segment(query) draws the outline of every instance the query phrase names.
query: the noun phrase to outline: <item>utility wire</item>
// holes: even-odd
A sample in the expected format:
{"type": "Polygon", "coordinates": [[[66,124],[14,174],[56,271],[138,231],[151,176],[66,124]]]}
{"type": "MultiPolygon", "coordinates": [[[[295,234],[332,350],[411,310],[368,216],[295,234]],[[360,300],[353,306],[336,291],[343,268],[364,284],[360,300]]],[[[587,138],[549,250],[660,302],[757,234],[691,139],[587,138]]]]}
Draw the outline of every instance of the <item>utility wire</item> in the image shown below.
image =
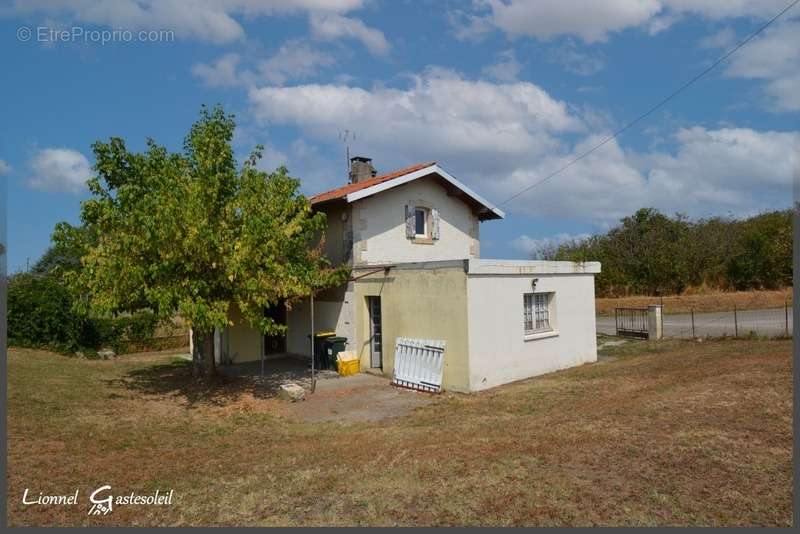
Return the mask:
{"type": "Polygon", "coordinates": [[[709,66],[643,113],[588,150],[584,152],[542,179],[525,188],[506,199],[499,205],[504,205],[529,191],[553,178],[574,164],[588,156],[644,119],[696,82],[748,43],[797,4],[800,0],[795,0],[745,39],[741,41],[733,48],[720,57],[709,66]]]}

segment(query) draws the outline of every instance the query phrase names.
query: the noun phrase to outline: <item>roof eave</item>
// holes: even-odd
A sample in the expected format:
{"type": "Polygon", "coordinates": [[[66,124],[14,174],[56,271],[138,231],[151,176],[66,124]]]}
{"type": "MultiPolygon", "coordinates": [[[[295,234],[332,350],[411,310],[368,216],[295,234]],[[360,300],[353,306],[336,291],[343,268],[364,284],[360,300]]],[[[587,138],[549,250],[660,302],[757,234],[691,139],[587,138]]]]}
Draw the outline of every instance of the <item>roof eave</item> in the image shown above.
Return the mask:
{"type": "Polygon", "coordinates": [[[434,164],[418,170],[346,195],[346,199],[348,203],[365,198],[431,174],[437,174],[462,191],[469,197],[480,205],[483,209],[479,211],[479,219],[482,220],[504,219],[505,215],[503,211],[493,205],[448,173],[437,164],[434,164]]]}

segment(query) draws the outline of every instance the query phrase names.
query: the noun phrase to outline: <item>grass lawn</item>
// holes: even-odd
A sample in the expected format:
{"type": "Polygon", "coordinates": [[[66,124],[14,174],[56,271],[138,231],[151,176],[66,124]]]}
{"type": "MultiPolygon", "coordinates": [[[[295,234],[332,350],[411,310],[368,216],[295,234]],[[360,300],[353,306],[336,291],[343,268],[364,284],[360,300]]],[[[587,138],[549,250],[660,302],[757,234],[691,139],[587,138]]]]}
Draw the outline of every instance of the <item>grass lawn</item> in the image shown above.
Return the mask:
{"type": "Polygon", "coordinates": [[[680,525],[790,525],[792,514],[792,392],[791,341],[730,340],[710,342],[668,341],[655,346],[642,342],[614,348],[600,362],[471,395],[446,394],[408,416],[367,423],[308,423],[277,416],[279,400],[261,398],[256,390],[233,381],[206,391],[188,381],[188,365],[164,354],[123,356],[115,361],[76,360],[40,351],[11,349],[9,356],[8,413],[8,511],[11,525],[680,525]],[[175,489],[174,504],[168,507],[117,506],[109,516],[87,516],[89,491],[108,483],[119,493],[175,489]],[[26,486],[33,495],[80,492],[80,506],[23,506],[20,499],[26,486]]]}
{"type": "MultiPolygon", "coordinates": [[[[741,310],[783,308],[787,301],[791,308],[792,292],[792,287],[779,290],[744,291],[732,292],[706,292],[690,294],[663,296],[664,313],[669,314],[689,313],[693,308],[696,313],[733,311],[735,307],[741,310]]],[[[650,304],[658,304],[663,300],[658,296],[632,296],[616,298],[596,298],[596,310],[599,315],[613,315],[615,307],[645,307],[650,304]]]]}

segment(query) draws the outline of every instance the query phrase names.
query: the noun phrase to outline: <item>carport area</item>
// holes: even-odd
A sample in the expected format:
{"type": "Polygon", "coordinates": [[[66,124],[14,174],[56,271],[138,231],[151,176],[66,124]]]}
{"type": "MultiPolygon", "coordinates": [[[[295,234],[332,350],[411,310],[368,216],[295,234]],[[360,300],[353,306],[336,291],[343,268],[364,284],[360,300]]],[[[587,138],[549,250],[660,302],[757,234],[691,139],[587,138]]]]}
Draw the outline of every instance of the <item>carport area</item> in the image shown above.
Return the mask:
{"type": "Polygon", "coordinates": [[[311,376],[308,358],[288,354],[265,359],[262,377],[262,362],[256,361],[218,366],[218,372],[228,377],[252,381],[255,390],[267,397],[275,397],[281,384],[294,383],[306,389],[306,400],[297,402],[290,402],[274,399],[276,411],[285,416],[306,421],[335,421],[340,422],[375,421],[391,417],[407,415],[415,408],[436,401],[438,395],[399,388],[391,385],[387,377],[363,372],[349,376],[341,376],[333,370],[320,370],[315,372],[316,382],[315,391],[311,393],[311,376]]]}
{"type": "MultiPolygon", "coordinates": [[[[258,360],[218,366],[218,372],[226,376],[251,380],[262,386],[268,391],[276,393],[281,384],[295,383],[308,390],[311,386],[311,379],[310,360],[306,357],[287,353],[279,356],[269,357],[262,361],[258,360]]],[[[330,370],[318,370],[314,372],[318,383],[327,379],[340,378],[336,371],[330,370]]]]}

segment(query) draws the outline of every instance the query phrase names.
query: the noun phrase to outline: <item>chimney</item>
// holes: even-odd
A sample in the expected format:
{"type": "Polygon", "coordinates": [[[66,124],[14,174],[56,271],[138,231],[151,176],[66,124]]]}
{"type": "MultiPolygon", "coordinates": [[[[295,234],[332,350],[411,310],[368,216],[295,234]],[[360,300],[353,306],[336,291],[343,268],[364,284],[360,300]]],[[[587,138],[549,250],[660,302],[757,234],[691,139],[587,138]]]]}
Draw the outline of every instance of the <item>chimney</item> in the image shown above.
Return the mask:
{"type": "Polygon", "coordinates": [[[350,183],[359,183],[372,178],[376,176],[377,173],[372,164],[372,159],[370,158],[359,156],[355,156],[350,159],[350,167],[349,179],[350,183]]]}

